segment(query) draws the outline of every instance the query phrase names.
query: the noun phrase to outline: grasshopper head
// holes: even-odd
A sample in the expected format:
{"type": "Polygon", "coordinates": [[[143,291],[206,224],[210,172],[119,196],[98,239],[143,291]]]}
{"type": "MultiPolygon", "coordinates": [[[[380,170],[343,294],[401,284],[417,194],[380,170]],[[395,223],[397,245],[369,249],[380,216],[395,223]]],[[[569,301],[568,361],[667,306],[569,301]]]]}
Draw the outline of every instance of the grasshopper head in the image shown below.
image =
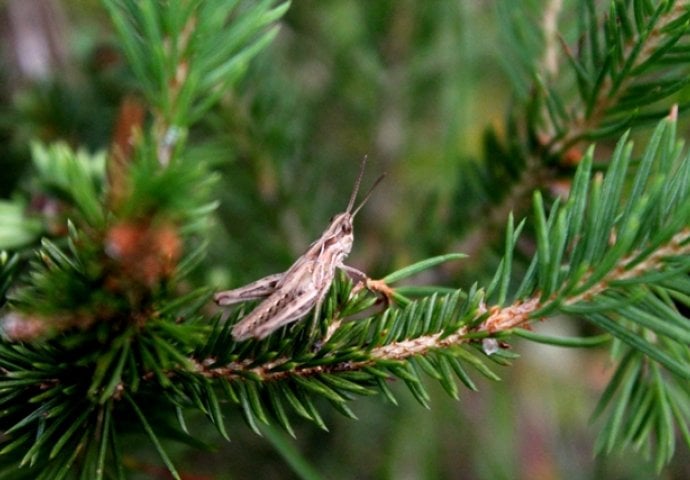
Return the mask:
{"type": "Polygon", "coordinates": [[[351,251],[353,240],[353,215],[347,211],[334,216],[331,221],[323,237],[326,239],[326,248],[337,244],[339,249],[346,255],[351,251]]]}
{"type": "Polygon", "coordinates": [[[353,219],[367,201],[374,189],[378,185],[385,175],[381,175],[374,183],[358,206],[355,207],[355,202],[366,164],[366,157],[364,157],[361,165],[359,174],[357,178],[345,212],[335,215],[331,220],[329,226],[322,237],[324,243],[322,248],[337,247],[338,254],[341,260],[350,253],[353,241],[353,219]]]}

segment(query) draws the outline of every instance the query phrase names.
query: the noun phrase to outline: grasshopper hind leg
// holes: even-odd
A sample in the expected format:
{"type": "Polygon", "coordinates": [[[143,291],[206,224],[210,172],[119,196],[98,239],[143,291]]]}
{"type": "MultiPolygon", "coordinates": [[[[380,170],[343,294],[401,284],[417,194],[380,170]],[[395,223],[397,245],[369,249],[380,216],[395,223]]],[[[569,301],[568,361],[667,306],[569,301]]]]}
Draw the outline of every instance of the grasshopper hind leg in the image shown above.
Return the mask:
{"type": "Polygon", "coordinates": [[[214,295],[214,300],[218,305],[227,306],[247,301],[261,299],[269,296],[276,291],[277,287],[285,274],[280,273],[267,276],[242,287],[235,289],[219,292],[214,295]]]}

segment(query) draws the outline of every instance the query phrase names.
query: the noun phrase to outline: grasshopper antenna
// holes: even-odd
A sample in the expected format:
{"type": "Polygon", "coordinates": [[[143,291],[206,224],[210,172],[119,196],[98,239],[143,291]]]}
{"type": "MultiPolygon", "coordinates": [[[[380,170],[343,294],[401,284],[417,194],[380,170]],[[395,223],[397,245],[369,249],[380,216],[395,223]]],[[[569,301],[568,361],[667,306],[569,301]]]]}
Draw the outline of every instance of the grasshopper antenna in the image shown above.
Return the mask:
{"type": "Polygon", "coordinates": [[[364,198],[352,213],[352,217],[354,217],[365,204],[368,200],[376,187],[385,177],[387,173],[382,173],[377,179],[367,192],[364,198]]]}
{"type": "Polygon", "coordinates": [[[352,209],[358,193],[368,158],[366,154],[361,161],[359,173],[354,185],[352,193],[347,206],[346,212],[350,212],[352,209]]]}
{"type": "Polygon", "coordinates": [[[354,210],[354,212],[352,209],[358,193],[368,157],[366,154],[361,163],[360,170],[347,207],[346,212],[351,212],[353,218],[357,213],[367,202],[376,186],[385,178],[386,174],[384,173],[377,178],[377,179],[367,192],[364,198],[354,210]]]}
{"type": "Polygon", "coordinates": [[[382,173],[372,185],[367,192],[362,200],[352,213],[353,218],[360,210],[364,206],[371,196],[374,190],[382,181],[386,177],[386,173],[382,173]]]}

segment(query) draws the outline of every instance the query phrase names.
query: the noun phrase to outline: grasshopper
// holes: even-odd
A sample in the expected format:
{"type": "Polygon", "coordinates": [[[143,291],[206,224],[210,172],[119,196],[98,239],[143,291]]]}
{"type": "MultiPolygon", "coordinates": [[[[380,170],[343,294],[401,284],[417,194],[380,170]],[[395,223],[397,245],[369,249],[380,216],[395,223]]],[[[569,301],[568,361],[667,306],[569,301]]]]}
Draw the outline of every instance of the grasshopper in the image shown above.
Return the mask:
{"type": "Polygon", "coordinates": [[[262,339],[281,327],[302,318],[316,306],[315,315],[319,312],[323,301],[333,281],[337,267],[355,278],[368,279],[367,275],[343,263],[351,250],[353,242],[353,219],[369,198],[375,188],[386,175],[381,175],[371,187],[360,204],[354,209],[354,205],[363,175],[366,163],[366,156],[363,161],[345,212],[333,216],[328,227],[318,239],[312,243],[304,254],[298,258],[287,271],[267,276],[240,288],[215,293],[214,299],[218,304],[224,306],[264,298],[256,308],[232,328],[232,335],[237,342],[251,338],[262,339]]]}

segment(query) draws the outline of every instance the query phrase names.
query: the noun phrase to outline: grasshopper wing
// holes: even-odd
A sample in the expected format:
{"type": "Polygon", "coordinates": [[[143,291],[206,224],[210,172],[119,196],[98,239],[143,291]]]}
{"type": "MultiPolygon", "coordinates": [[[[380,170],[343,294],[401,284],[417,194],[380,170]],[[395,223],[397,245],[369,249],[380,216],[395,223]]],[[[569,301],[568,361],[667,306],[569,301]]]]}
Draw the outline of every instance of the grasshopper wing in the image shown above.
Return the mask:
{"type": "Polygon", "coordinates": [[[250,338],[262,339],[280,327],[304,317],[315,305],[319,304],[330,287],[330,283],[314,282],[315,262],[305,262],[297,269],[291,269],[290,274],[285,283],[279,284],[278,288],[237,324],[233,328],[232,333],[235,340],[240,341],[250,338]]]}

